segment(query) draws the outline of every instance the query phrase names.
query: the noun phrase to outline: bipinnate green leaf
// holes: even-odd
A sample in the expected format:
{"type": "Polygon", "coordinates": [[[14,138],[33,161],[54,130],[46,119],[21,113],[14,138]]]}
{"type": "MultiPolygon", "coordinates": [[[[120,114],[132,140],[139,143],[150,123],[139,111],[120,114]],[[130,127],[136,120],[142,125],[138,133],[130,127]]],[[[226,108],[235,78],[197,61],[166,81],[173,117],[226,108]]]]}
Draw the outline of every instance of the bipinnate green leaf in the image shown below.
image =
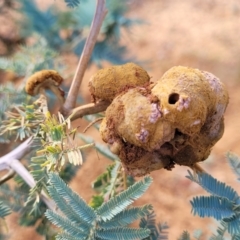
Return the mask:
{"type": "Polygon", "coordinates": [[[238,180],[240,180],[240,161],[239,157],[235,154],[230,152],[228,152],[226,156],[227,156],[227,159],[234,173],[239,177],[238,180]]]}
{"type": "Polygon", "coordinates": [[[136,207],[128,209],[124,209],[128,206],[136,199],[140,197],[146,190],[152,182],[152,178],[146,177],[141,181],[136,183],[123,192],[113,198],[109,201],[105,203],[95,211],[90,207],[75,193],[68,187],[58,175],[54,173],[49,173],[50,185],[48,189],[50,195],[56,203],[58,208],[59,213],[51,210],[47,210],[45,215],[51,222],[62,229],[62,233],[58,234],[57,239],[67,239],[71,240],[80,239],[105,239],[103,240],[112,239],[143,239],[149,236],[152,231],[147,228],[140,228],[138,229],[128,228],[128,225],[140,218],[150,214],[152,207],[151,205],[146,205],[142,207],[136,207]]]}
{"type": "Polygon", "coordinates": [[[64,229],[65,232],[69,234],[73,237],[75,237],[79,239],[83,239],[88,236],[88,232],[81,231],[78,225],[79,224],[74,223],[66,218],[61,216],[50,210],[47,210],[45,214],[48,219],[54,224],[59,227],[64,229]]]}
{"type": "Polygon", "coordinates": [[[227,230],[230,234],[234,235],[235,234],[240,234],[240,214],[238,213],[239,214],[234,214],[234,215],[228,218],[224,218],[223,220],[225,224],[226,223],[227,230]]]}
{"type": "Polygon", "coordinates": [[[80,1],[78,0],[65,0],[65,4],[66,3],[68,7],[72,8],[77,7],[80,3],[80,1]]]}
{"type": "MultiPolygon", "coordinates": [[[[96,216],[96,215],[93,209],[87,205],[87,203],[78,195],[69,188],[65,183],[58,175],[54,173],[50,173],[49,176],[50,181],[50,185],[55,188],[57,192],[68,204],[76,213],[80,217],[86,222],[90,224],[95,220],[96,216]]],[[[52,188],[49,188],[50,192],[52,188]]]]}
{"type": "Polygon", "coordinates": [[[110,229],[103,229],[97,230],[96,235],[98,238],[106,240],[113,240],[113,239],[117,240],[121,240],[125,239],[130,240],[134,240],[143,239],[149,236],[150,232],[150,230],[148,229],[141,229],[123,228],[114,228],[110,229]]]}
{"type": "Polygon", "coordinates": [[[110,173],[111,176],[109,185],[106,188],[106,193],[104,194],[108,195],[112,196],[110,195],[114,192],[114,188],[116,188],[116,184],[118,183],[118,177],[119,169],[121,165],[122,164],[118,161],[115,161],[115,164],[110,173]]]}
{"type": "Polygon", "coordinates": [[[222,197],[226,198],[233,202],[235,202],[239,201],[239,197],[236,191],[231,187],[222,182],[221,182],[214,178],[210,175],[206,173],[201,173],[197,174],[197,177],[194,177],[190,171],[188,171],[189,175],[186,177],[193,181],[197,183],[204,189],[211,194],[215,196],[222,197]]]}
{"type": "Polygon", "coordinates": [[[0,218],[3,218],[11,213],[11,209],[1,201],[0,202],[0,218]]]}
{"type": "Polygon", "coordinates": [[[232,202],[225,198],[220,198],[216,196],[199,196],[201,197],[196,197],[191,200],[190,202],[192,206],[192,211],[194,215],[198,215],[201,217],[213,217],[218,220],[222,220],[224,218],[228,218],[234,215],[234,205],[232,202]]]}
{"type": "Polygon", "coordinates": [[[105,221],[112,219],[115,216],[126,208],[143,194],[148,188],[152,182],[152,178],[148,176],[141,181],[137,182],[126,190],[102,205],[101,207],[97,209],[97,214],[100,215],[102,220],[105,221]]]}
{"type": "Polygon", "coordinates": [[[65,199],[60,196],[54,187],[50,186],[49,185],[48,190],[50,195],[54,200],[58,207],[64,215],[68,217],[68,219],[75,223],[77,223],[79,228],[84,232],[84,231],[88,231],[91,226],[92,225],[88,223],[77,214],[74,210],[71,205],[68,204],[65,200],[65,199]]]}
{"type": "Polygon", "coordinates": [[[99,225],[101,228],[108,229],[106,228],[122,227],[126,226],[132,223],[138,219],[150,214],[152,207],[151,205],[146,205],[142,207],[135,207],[127,209],[121,212],[111,219],[111,221],[103,222],[105,221],[100,222],[99,225]]]}
{"type": "Polygon", "coordinates": [[[180,238],[177,239],[179,240],[191,240],[190,235],[188,232],[189,231],[185,231],[181,234],[180,238]]]}
{"type": "Polygon", "coordinates": [[[168,238],[168,228],[169,228],[166,222],[162,223],[156,223],[156,216],[154,211],[152,211],[140,220],[139,227],[149,229],[151,232],[149,238],[146,239],[151,240],[167,240],[168,238]]]}
{"type": "Polygon", "coordinates": [[[79,238],[72,237],[72,236],[64,232],[62,233],[61,233],[56,236],[56,240],[79,240],[79,238]]]}
{"type": "Polygon", "coordinates": [[[240,234],[234,234],[232,240],[240,240],[240,234]]]}

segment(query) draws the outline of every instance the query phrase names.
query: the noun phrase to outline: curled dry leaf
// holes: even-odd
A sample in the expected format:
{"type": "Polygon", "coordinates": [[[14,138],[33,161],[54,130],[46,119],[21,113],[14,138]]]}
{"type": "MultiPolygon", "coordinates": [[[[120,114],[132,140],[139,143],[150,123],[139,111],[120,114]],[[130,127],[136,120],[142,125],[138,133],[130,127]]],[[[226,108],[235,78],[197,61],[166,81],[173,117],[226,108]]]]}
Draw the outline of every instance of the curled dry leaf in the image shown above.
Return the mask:
{"type": "Polygon", "coordinates": [[[57,71],[53,70],[42,70],[35,73],[31,76],[28,79],[25,86],[25,89],[28,94],[34,96],[38,94],[43,90],[48,89],[52,90],[55,95],[56,95],[58,99],[62,104],[64,101],[64,94],[63,90],[61,90],[59,86],[63,82],[63,78],[61,76],[57,71]]]}
{"type": "Polygon", "coordinates": [[[176,164],[189,166],[191,167],[198,162],[205,160],[209,156],[212,146],[222,137],[224,129],[223,116],[228,103],[228,94],[226,88],[217,77],[210,73],[190,68],[178,66],[172,68],[164,74],[162,78],[153,85],[146,87],[142,86],[129,89],[123,92],[114,99],[106,111],[106,115],[101,124],[100,131],[103,140],[109,144],[111,151],[119,156],[127,172],[135,176],[141,176],[153,171],[164,167],[170,169],[176,164]]]}

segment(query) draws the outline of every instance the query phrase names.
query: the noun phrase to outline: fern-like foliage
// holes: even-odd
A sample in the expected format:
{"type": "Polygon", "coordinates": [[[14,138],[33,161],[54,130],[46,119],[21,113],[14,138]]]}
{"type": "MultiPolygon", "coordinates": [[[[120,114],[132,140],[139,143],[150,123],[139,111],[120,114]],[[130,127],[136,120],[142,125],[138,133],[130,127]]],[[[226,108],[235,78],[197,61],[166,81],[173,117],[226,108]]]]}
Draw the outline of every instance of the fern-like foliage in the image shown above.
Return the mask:
{"type": "Polygon", "coordinates": [[[237,193],[232,187],[228,186],[224,183],[221,182],[214,178],[210,175],[205,173],[198,174],[197,177],[194,177],[190,171],[187,172],[190,174],[186,177],[193,181],[197,183],[208,192],[211,194],[215,196],[229,199],[230,201],[237,202],[239,201],[239,197],[237,193]]]}
{"type": "Polygon", "coordinates": [[[13,72],[18,76],[29,76],[35,72],[44,69],[56,69],[56,70],[60,69],[60,63],[61,63],[58,59],[58,54],[54,50],[50,48],[45,40],[41,37],[37,37],[37,42],[31,46],[21,46],[18,52],[14,54],[11,58],[6,58],[0,57],[0,69],[13,72]]]}
{"type": "Polygon", "coordinates": [[[22,30],[21,34],[25,37],[27,37],[31,35],[33,31],[41,36],[43,36],[46,40],[49,46],[54,49],[59,49],[62,45],[64,42],[60,35],[59,29],[56,28],[57,18],[57,16],[53,8],[54,7],[49,7],[48,9],[44,11],[39,9],[35,1],[34,0],[30,2],[27,0],[21,0],[21,7],[20,11],[25,14],[23,15],[24,19],[21,24],[22,24],[21,28],[22,30]]]}
{"type": "Polygon", "coordinates": [[[178,237],[178,240],[191,240],[191,239],[190,235],[188,231],[184,231],[181,235],[179,239],[178,237]]]}
{"type": "Polygon", "coordinates": [[[230,152],[228,153],[227,154],[227,159],[233,171],[237,176],[239,181],[240,181],[240,160],[238,156],[235,154],[230,152]]]}
{"type": "Polygon", "coordinates": [[[201,197],[196,197],[191,201],[192,209],[194,215],[198,215],[201,217],[212,217],[212,215],[215,219],[220,220],[224,218],[229,218],[233,216],[234,214],[234,209],[235,205],[230,201],[229,200],[224,198],[220,198],[216,196],[199,196],[201,197]]]}
{"type": "Polygon", "coordinates": [[[196,240],[200,240],[203,238],[201,238],[203,233],[201,229],[198,229],[194,231],[193,235],[196,240]]]}
{"type": "Polygon", "coordinates": [[[224,239],[224,235],[227,230],[227,223],[223,222],[225,221],[220,221],[220,225],[217,229],[217,233],[212,235],[210,238],[210,240],[222,240],[224,239]]]}
{"type": "Polygon", "coordinates": [[[75,137],[76,129],[71,129],[71,122],[69,118],[65,118],[59,113],[56,115],[51,115],[48,111],[44,120],[40,125],[38,137],[40,139],[41,143],[40,149],[37,151],[38,155],[37,157],[32,159],[44,169],[45,167],[49,171],[56,171],[60,172],[61,170],[68,162],[74,165],[78,165],[82,164],[83,160],[81,150],[82,149],[93,146],[93,144],[87,144],[82,146],[78,146],[74,141],[75,137]]]}
{"type": "Polygon", "coordinates": [[[102,229],[96,232],[96,237],[99,239],[109,240],[116,239],[126,239],[133,240],[142,239],[147,236],[148,236],[150,231],[147,229],[138,229],[126,228],[122,228],[118,227],[120,228],[104,229],[102,229]]]}
{"type": "Polygon", "coordinates": [[[120,162],[115,160],[115,164],[109,166],[106,171],[99,176],[98,177],[92,184],[93,189],[97,192],[99,192],[98,196],[94,194],[90,202],[90,205],[94,208],[100,207],[103,204],[104,200],[106,201],[117,195],[128,187],[132,185],[134,183],[134,179],[130,176],[127,176],[123,170],[122,172],[122,167],[120,162]]]}
{"type": "Polygon", "coordinates": [[[47,209],[46,215],[48,219],[63,230],[63,233],[58,234],[57,239],[143,239],[149,236],[150,230],[146,228],[133,229],[128,227],[128,225],[136,220],[149,214],[152,209],[150,205],[142,206],[144,207],[127,208],[134,200],[138,198],[144,193],[151,183],[151,177],[146,177],[141,181],[136,183],[132,186],[109,201],[104,203],[102,206],[95,210],[86,204],[84,200],[70,189],[57,174],[51,173],[49,175],[50,181],[50,185],[48,188],[49,193],[62,213],[60,214],[47,209]]]}
{"type": "Polygon", "coordinates": [[[125,210],[121,212],[111,219],[111,221],[104,222],[100,222],[100,227],[105,228],[122,227],[126,226],[132,223],[140,218],[150,214],[151,209],[152,211],[152,206],[150,205],[146,205],[142,207],[133,207],[125,210]]]}
{"type": "Polygon", "coordinates": [[[143,194],[151,184],[152,180],[149,176],[145,178],[140,182],[138,182],[133,185],[126,190],[115,197],[110,199],[108,202],[104,203],[101,207],[97,209],[98,214],[100,215],[103,221],[111,220],[113,217],[122,211],[131,204],[143,194]]]}
{"type": "Polygon", "coordinates": [[[11,209],[5,204],[1,201],[0,202],[0,218],[3,218],[11,213],[11,209]]]}
{"type": "MultiPolygon", "coordinates": [[[[113,40],[109,40],[105,39],[106,40],[102,41],[96,43],[92,54],[90,59],[90,63],[95,63],[98,67],[102,67],[102,63],[104,60],[116,65],[124,64],[124,63],[133,61],[133,57],[126,57],[127,53],[127,48],[124,46],[119,45],[119,43],[113,40]]],[[[86,41],[86,39],[82,39],[75,47],[74,49],[74,53],[79,56],[83,50],[84,45],[86,41]]]]}
{"type": "MultiPolygon", "coordinates": [[[[21,6],[19,10],[23,15],[24,21],[17,23],[22,31],[21,30],[21,35],[26,38],[37,34],[46,40],[48,47],[57,50],[64,50],[73,51],[75,54],[80,55],[86,40],[82,30],[86,28],[89,29],[94,15],[96,4],[95,0],[82,0],[80,5],[80,0],[64,0],[68,7],[75,8],[68,12],[62,12],[53,5],[46,10],[40,10],[37,5],[35,0],[30,3],[26,0],[20,0],[21,6]],[[66,37],[61,36],[62,29],[66,30],[66,37]]],[[[121,64],[133,60],[132,58],[127,58],[126,55],[127,51],[126,47],[120,44],[121,28],[129,29],[134,24],[139,24],[141,21],[125,17],[128,9],[126,0],[120,2],[117,0],[107,0],[106,2],[108,13],[101,30],[102,35],[101,40],[96,43],[90,62],[101,66],[102,61],[107,60],[114,64],[121,64]]]]}
{"type": "Polygon", "coordinates": [[[16,177],[16,181],[20,184],[12,189],[6,184],[1,185],[0,192],[0,201],[11,209],[11,211],[18,212],[20,216],[19,220],[18,221],[20,225],[27,226],[34,226],[35,224],[36,230],[38,233],[46,235],[50,226],[49,221],[46,221],[46,219],[44,215],[44,213],[47,209],[45,205],[42,201],[39,201],[38,206],[34,208],[34,201],[30,202],[26,204],[28,198],[29,188],[25,183],[20,177],[16,177]]]}
{"type": "Polygon", "coordinates": [[[72,8],[77,7],[80,3],[80,1],[78,0],[64,0],[68,7],[72,8]]]}
{"type": "Polygon", "coordinates": [[[4,219],[7,215],[11,214],[11,210],[9,206],[8,206],[0,200],[0,239],[3,239],[1,240],[5,239],[6,235],[5,234],[6,230],[3,228],[7,226],[3,226],[7,224],[4,221],[6,220],[4,219]]]}
{"type": "Polygon", "coordinates": [[[167,240],[168,238],[168,234],[167,229],[169,228],[167,224],[168,223],[156,223],[156,218],[155,220],[156,215],[155,215],[154,211],[152,211],[140,220],[139,226],[142,228],[147,228],[150,230],[150,234],[149,237],[145,238],[145,240],[167,240]]]}
{"type": "Polygon", "coordinates": [[[15,135],[17,140],[18,139],[22,140],[26,138],[36,134],[38,132],[39,128],[39,124],[43,122],[44,118],[44,114],[43,114],[39,105],[38,104],[34,104],[28,105],[23,104],[22,106],[14,105],[13,104],[12,109],[5,114],[7,118],[7,119],[2,121],[2,123],[0,127],[0,135],[7,133],[10,135],[15,135]]]}
{"type": "MultiPolygon", "coordinates": [[[[11,107],[11,105],[15,105],[20,103],[21,102],[25,102],[27,101],[27,97],[25,93],[20,90],[22,89],[16,89],[13,84],[9,83],[2,85],[0,85],[0,121],[1,123],[0,128],[2,128],[3,122],[6,118],[6,113],[11,107]]],[[[11,141],[10,135],[6,133],[7,134],[0,134],[0,143],[7,143],[11,141]]],[[[5,131],[5,128],[2,130],[5,131]]],[[[1,58],[0,61],[1,62],[1,58]]]]}
{"type": "MultiPolygon", "coordinates": [[[[212,217],[221,222],[222,226],[217,229],[218,234],[212,236],[212,239],[223,239],[224,234],[226,231],[232,235],[232,239],[236,239],[240,234],[240,197],[236,191],[231,187],[222,182],[221,182],[214,178],[210,175],[205,173],[200,173],[195,176],[189,172],[188,178],[193,181],[199,184],[205,190],[210,193],[210,196],[204,196],[194,197],[190,202],[192,206],[192,211],[194,215],[198,215],[201,217],[212,217]]],[[[240,159],[233,154],[227,154],[228,160],[234,172],[239,176],[240,159]]]]}

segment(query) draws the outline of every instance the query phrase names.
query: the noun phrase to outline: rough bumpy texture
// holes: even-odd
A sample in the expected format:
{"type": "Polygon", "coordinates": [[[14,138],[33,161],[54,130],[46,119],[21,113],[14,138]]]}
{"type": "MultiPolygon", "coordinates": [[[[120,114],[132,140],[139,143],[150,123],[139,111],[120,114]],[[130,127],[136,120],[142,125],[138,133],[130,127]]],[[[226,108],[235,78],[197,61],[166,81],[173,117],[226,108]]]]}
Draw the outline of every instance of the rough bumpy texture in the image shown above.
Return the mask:
{"type": "Polygon", "coordinates": [[[141,67],[133,63],[128,63],[123,65],[106,68],[100,70],[90,79],[89,84],[89,89],[92,96],[94,100],[99,99],[108,101],[112,101],[116,96],[120,92],[128,88],[139,86],[142,86],[150,81],[150,78],[147,72],[141,67]]]}
{"type": "Polygon", "coordinates": [[[56,70],[42,70],[35,73],[31,76],[28,79],[25,86],[25,89],[28,94],[33,96],[39,93],[39,89],[42,88],[49,88],[50,86],[54,86],[58,87],[63,81],[63,79],[56,70]]]}
{"type": "Polygon", "coordinates": [[[150,87],[135,87],[123,92],[114,99],[106,111],[106,115],[99,130],[104,141],[108,143],[112,152],[118,155],[122,162],[126,171],[135,176],[141,176],[158,169],[163,168],[171,169],[175,163],[181,165],[192,166],[196,163],[205,160],[209,155],[212,147],[221,137],[224,130],[223,115],[228,103],[228,94],[223,84],[213,74],[195,69],[180,66],[172,68],[163,75],[163,77],[150,87]]]}

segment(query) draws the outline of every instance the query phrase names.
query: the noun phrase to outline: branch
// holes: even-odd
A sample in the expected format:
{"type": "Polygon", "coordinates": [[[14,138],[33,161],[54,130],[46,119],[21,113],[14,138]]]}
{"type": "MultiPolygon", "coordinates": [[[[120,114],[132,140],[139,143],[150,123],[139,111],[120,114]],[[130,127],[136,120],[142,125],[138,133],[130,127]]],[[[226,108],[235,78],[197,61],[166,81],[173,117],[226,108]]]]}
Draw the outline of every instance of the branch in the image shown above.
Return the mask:
{"type": "MultiPolygon", "coordinates": [[[[21,144],[15,149],[9,153],[4,156],[0,158],[0,170],[9,169],[10,169],[14,170],[17,174],[23,178],[23,179],[31,188],[35,186],[35,182],[32,176],[24,166],[18,159],[20,159],[25,155],[30,152],[32,146],[33,140],[32,136],[31,137],[21,144]]],[[[41,198],[44,202],[51,210],[55,210],[55,204],[46,194],[42,192],[40,195],[41,198]]]]}
{"type": "Polygon", "coordinates": [[[11,169],[4,175],[4,176],[0,178],[0,185],[1,185],[9,180],[14,177],[15,173],[15,171],[11,169]]]}
{"type": "Polygon", "coordinates": [[[63,115],[68,115],[69,111],[71,111],[74,107],[76,103],[77,98],[79,89],[81,85],[82,80],[90,58],[97,39],[98,34],[99,34],[102,23],[107,13],[107,11],[105,7],[105,0],[97,0],[97,3],[95,15],[91,25],[90,32],[85,44],[84,48],[75,73],[67,98],[63,106],[62,111],[63,115]]]}
{"type": "Polygon", "coordinates": [[[102,101],[101,101],[97,103],[92,103],[77,107],[71,111],[69,115],[71,120],[75,120],[84,116],[87,115],[93,114],[105,111],[106,109],[110,104],[110,102],[102,101]]]}
{"type": "Polygon", "coordinates": [[[33,141],[33,138],[31,137],[26,140],[26,141],[21,144],[16,148],[9,153],[0,158],[0,170],[6,169],[6,165],[8,165],[9,158],[10,159],[19,159],[23,158],[26,154],[30,152],[33,141]]]}
{"type": "Polygon", "coordinates": [[[195,173],[206,173],[206,171],[197,163],[194,164],[194,165],[190,167],[194,172],[195,173]]]}
{"type": "MultiPolygon", "coordinates": [[[[32,188],[36,185],[33,177],[32,176],[20,161],[16,159],[11,159],[8,163],[11,168],[20,175],[27,184],[32,188]]],[[[49,209],[54,210],[55,210],[56,207],[55,204],[52,199],[51,199],[43,192],[41,192],[40,196],[42,200],[47,206],[49,209]]]]}

